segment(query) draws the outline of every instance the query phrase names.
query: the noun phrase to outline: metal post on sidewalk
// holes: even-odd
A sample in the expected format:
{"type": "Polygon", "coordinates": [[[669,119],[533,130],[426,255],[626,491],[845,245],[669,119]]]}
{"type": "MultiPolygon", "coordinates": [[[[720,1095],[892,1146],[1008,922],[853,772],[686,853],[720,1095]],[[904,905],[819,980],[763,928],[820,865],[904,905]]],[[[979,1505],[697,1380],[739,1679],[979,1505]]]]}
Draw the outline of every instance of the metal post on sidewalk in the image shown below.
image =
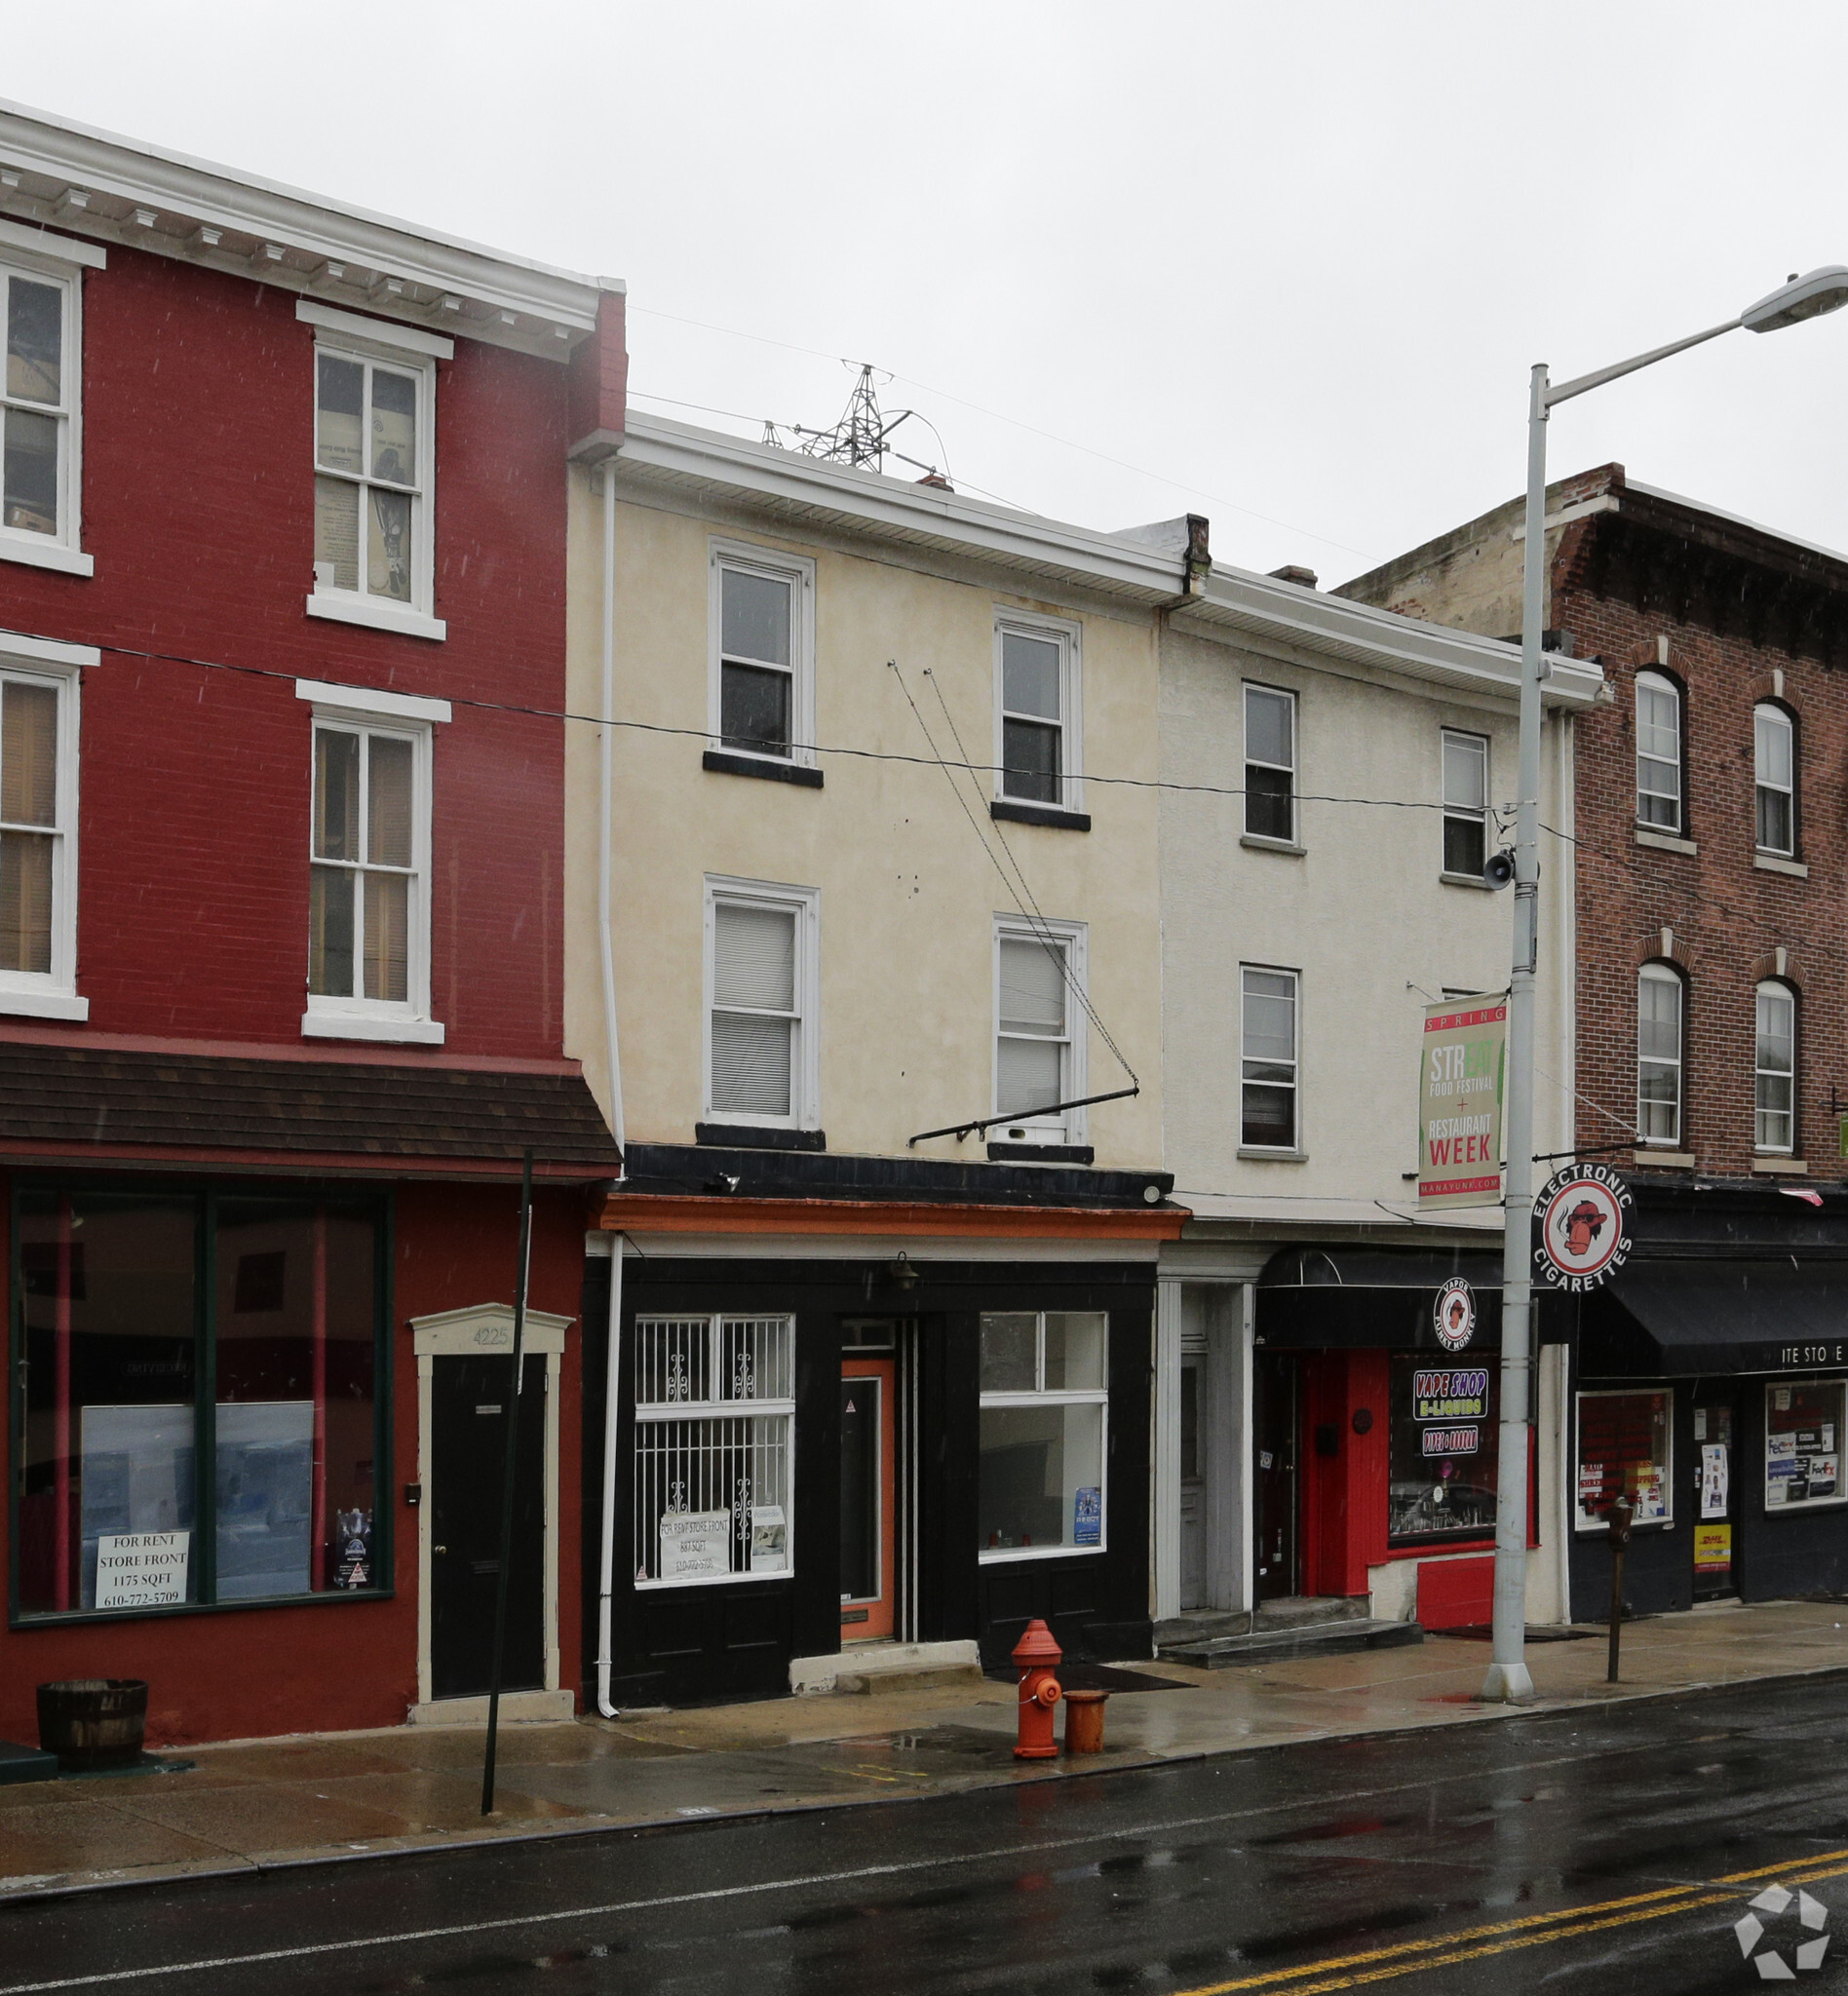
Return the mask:
{"type": "Polygon", "coordinates": [[[1614,1684],[1619,1682],[1620,1637],[1623,1609],[1623,1580],[1626,1551],[1631,1537],[1632,1511],[1628,1499],[1620,1495],[1613,1503],[1608,1514],[1608,1532],[1612,1555],[1610,1614],[1608,1629],[1607,1683],[1614,1684]]]}
{"type": "Polygon", "coordinates": [[[492,1814],[494,1804],[496,1749],[512,1550],[521,1387],[523,1383],[523,1339],[529,1274],[533,1152],[529,1146],[523,1153],[513,1342],[511,1390],[506,1401],[507,1424],[504,1449],[501,1527],[481,1804],[481,1816],[492,1814]]]}

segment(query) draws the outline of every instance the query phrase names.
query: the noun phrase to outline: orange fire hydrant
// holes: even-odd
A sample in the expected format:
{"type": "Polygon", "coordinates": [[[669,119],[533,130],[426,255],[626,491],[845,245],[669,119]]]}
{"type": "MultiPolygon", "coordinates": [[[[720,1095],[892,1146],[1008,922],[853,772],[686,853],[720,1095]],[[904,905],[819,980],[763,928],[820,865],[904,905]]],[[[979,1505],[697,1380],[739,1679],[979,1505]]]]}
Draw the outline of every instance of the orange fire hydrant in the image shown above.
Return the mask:
{"type": "Polygon", "coordinates": [[[1054,1711],[1062,1694],[1054,1670],[1063,1654],[1043,1620],[1032,1620],[1011,1656],[1020,1672],[1016,1758],[1049,1758],[1058,1755],[1054,1730],[1054,1711]]]}

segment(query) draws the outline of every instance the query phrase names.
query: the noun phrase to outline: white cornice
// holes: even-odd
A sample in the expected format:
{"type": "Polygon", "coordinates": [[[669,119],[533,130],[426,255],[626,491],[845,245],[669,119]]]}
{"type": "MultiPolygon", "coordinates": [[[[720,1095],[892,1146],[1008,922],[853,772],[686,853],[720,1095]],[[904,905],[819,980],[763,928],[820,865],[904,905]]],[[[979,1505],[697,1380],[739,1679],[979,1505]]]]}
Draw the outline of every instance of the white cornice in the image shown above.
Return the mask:
{"type": "Polygon", "coordinates": [[[0,100],[0,211],[84,237],[126,244],[395,319],[563,361],[595,325],[599,290],[621,290],[621,284],[559,270],[327,199],[0,100]]]}

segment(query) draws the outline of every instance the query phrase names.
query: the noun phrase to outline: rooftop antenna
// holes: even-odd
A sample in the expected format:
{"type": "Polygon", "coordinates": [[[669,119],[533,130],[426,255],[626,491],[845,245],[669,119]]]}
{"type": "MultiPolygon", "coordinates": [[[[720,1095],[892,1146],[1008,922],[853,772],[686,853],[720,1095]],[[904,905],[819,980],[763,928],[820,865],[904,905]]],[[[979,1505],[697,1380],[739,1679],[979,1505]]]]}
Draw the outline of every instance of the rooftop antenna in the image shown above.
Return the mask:
{"type": "MultiPolygon", "coordinates": [[[[799,425],[789,426],[800,451],[823,460],[882,472],[892,433],[914,413],[909,408],[886,417],[879,408],[873,364],[862,363],[842,417],[829,429],[818,430],[799,425]]],[[[893,377],[888,373],[880,378],[889,382],[893,377]]]]}

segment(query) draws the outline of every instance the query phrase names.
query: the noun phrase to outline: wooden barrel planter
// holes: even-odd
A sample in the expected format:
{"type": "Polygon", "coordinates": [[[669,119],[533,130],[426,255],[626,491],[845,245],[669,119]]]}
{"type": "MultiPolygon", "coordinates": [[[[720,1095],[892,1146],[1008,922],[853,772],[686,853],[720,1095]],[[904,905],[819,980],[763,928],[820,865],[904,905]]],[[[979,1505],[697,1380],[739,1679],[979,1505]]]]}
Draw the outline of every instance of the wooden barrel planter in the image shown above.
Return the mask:
{"type": "Polygon", "coordinates": [[[130,1766],[139,1759],[143,1750],[148,1686],[144,1679],[89,1678],[39,1684],[36,1692],[41,1750],[57,1755],[60,1772],[77,1772],[130,1766]]]}

